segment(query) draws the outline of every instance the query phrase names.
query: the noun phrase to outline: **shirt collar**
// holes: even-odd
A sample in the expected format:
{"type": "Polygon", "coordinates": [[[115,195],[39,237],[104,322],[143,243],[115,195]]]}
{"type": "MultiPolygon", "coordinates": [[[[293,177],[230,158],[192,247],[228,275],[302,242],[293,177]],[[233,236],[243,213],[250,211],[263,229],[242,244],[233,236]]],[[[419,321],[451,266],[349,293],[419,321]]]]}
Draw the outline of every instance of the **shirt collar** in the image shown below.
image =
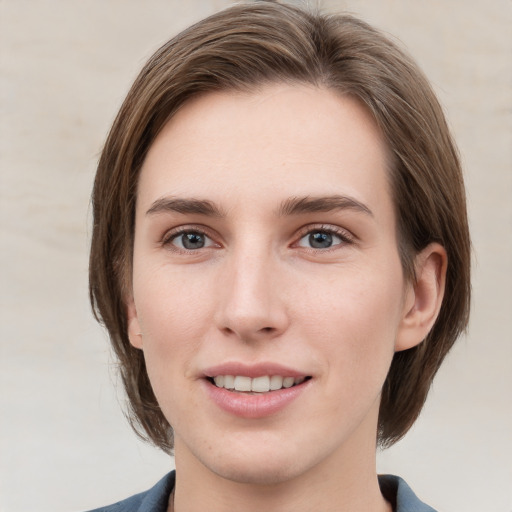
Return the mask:
{"type": "MultiPolygon", "coordinates": [[[[435,510],[421,501],[402,478],[392,475],[379,475],[379,484],[383,495],[392,504],[394,512],[436,512],[435,510]]],[[[152,488],[146,493],[136,512],[166,512],[168,504],[169,497],[175,485],[175,471],[172,471],[163,478],[152,488]]]]}

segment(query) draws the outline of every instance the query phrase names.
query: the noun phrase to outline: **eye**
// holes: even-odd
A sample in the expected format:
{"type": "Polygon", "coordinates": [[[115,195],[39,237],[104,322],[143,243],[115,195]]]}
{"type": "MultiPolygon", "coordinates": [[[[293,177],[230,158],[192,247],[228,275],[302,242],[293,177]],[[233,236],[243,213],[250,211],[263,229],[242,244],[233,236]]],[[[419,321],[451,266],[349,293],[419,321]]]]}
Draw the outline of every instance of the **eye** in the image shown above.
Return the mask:
{"type": "Polygon", "coordinates": [[[345,242],[348,242],[347,238],[331,230],[323,229],[316,229],[310,231],[305,235],[301,237],[298,243],[298,246],[316,249],[328,249],[334,246],[339,245],[345,242]]]}
{"type": "Polygon", "coordinates": [[[215,242],[204,233],[198,231],[191,230],[187,231],[183,231],[174,234],[167,239],[166,244],[171,244],[176,247],[183,250],[191,251],[209,247],[216,246],[215,242]]]}

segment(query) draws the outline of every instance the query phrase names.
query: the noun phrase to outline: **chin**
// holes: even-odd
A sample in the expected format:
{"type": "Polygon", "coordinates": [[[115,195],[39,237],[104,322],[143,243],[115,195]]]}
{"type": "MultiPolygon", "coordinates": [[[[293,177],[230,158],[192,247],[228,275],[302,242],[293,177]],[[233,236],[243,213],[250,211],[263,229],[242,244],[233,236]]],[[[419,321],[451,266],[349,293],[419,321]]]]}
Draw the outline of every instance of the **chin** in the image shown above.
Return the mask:
{"type": "Polygon", "coordinates": [[[268,460],[266,463],[251,461],[245,461],[244,464],[237,463],[235,464],[223,464],[222,467],[210,467],[210,470],[225,479],[237,483],[264,486],[278,485],[296,478],[302,471],[293,464],[288,461],[281,464],[271,463],[268,460]]]}
{"type": "Polygon", "coordinates": [[[294,443],[286,447],[283,442],[278,444],[270,442],[264,444],[248,440],[245,444],[234,443],[226,450],[221,449],[203,455],[200,459],[203,465],[214,474],[227,480],[241,484],[250,484],[264,486],[278,485],[294,479],[306,472],[317,464],[318,460],[309,460],[307,451],[294,443]]]}

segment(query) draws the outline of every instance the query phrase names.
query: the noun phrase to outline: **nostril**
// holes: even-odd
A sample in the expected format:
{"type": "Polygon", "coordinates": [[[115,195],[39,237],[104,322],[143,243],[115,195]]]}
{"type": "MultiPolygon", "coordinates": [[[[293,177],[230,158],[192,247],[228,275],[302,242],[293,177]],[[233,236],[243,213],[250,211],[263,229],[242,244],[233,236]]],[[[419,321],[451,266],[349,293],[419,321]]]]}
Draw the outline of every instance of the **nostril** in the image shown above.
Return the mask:
{"type": "Polygon", "coordinates": [[[244,341],[248,341],[271,338],[279,334],[280,330],[277,326],[269,326],[270,321],[265,323],[256,321],[252,322],[234,321],[230,323],[226,322],[218,328],[224,336],[229,337],[235,336],[244,341]],[[265,327],[260,327],[262,325],[265,327]]]}

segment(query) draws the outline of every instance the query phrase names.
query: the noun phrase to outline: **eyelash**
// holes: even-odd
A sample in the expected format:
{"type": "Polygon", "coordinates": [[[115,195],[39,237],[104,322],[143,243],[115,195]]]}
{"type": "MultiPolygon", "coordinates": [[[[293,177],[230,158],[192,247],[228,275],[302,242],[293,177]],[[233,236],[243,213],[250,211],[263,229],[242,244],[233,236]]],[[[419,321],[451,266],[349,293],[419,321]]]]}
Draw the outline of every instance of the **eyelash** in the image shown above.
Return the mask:
{"type": "MultiPolygon", "coordinates": [[[[165,233],[163,237],[161,242],[162,246],[167,247],[171,246],[173,241],[180,237],[180,236],[188,233],[201,235],[207,238],[212,241],[214,238],[204,226],[199,226],[190,225],[186,226],[182,226],[165,233]]],[[[193,249],[184,249],[173,245],[172,250],[183,253],[188,254],[195,252],[193,249]]],[[[211,246],[204,247],[209,248],[216,245],[218,247],[220,246],[214,242],[211,246]]]]}
{"type": "Polygon", "coordinates": [[[301,229],[298,234],[298,241],[293,244],[297,246],[303,238],[314,233],[325,233],[330,235],[334,235],[340,239],[342,243],[335,244],[330,247],[326,248],[303,247],[305,250],[326,252],[332,250],[336,250],[337,246],[348,244],[353,244],[355,241],[354,237],[351,233],[344,229],[331,225],[320,224],[318,225],[308,225],[301,229]]]}
{"type": "MultiPolygon", "coordinates": [[[[353,235],[346,230],[332,225],[318,224],[320,225],[309,225],[304,227],[297,233],[296,240],[291,247],[298,246],[310,251],[316,251],[325,252],[336,249],[339,245],[352,244],[355,242],[353,235]],[[323,233],[336,236],[342,241],[327,248],[319,248],[300,246],[299,243],[305,237],[314,233],[323,233]]],[[[191,225],[176,228],[164,234],[161,243],[163,247],[168,247],[180,236],[184,234],[197,234],[205,237],[212,241],[212,245],[195,249],[186,249],[175,246],[171,247],[173,251],[189,254],[200,249],[207,249],[213,247],[220,247],[220,245],[214,242],[214,236],[203,226],[197,226],[191,225]]]]}

